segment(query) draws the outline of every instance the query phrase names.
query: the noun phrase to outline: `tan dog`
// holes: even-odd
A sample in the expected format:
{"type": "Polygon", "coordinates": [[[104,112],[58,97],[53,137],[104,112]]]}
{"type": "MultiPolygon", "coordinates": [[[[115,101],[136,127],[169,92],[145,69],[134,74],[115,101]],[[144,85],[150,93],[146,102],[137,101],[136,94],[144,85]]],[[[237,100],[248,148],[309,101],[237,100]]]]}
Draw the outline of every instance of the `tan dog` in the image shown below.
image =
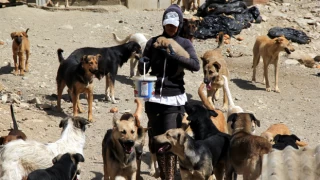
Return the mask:
{"type": "Polygon", "coordinates": [[[271,39],[267,36],[259,36],[257,38],[253,48],[253,72],[252,81],[255,82],[256,80],[256,68],[259,63],[261,55],[263,59],[263,67],[264,71],[263,78],[264,76],[264,81],[266,84],[266,91],[270,92],[271,90],[269,83],[268,74],[268,66],[273,63],[275,70],[275,92],[280,92],[278,85],[279,68],[278,66],[279,54],[282,50],[289,54],[295,50],[291,44],[291,42],[289,41],[283,36],[272,39],[271,39]]]}
{"type": "Polygon", "coordinates": [[[63,49],[58,49],[57,53],[58,53],[60,65],[58,69],[57,75],[56,77],[58,98],[57,101],[57,108],[61,111],[61,103],[62,93],[66,85],[68,88],[68,93],[71,98],[73,105],[73,116],[77,116],[78,112],[82,113],[83,111],[81,107],[80,108],[79,96],[82,92],[87,94],[88,108],[88,121],[93,122],[92,112],[93,92],[93,79],[95,74],[98,70],[98,61],[101,57],[100,53],[94,56],[95,55],[85,55],[79,60],[80,62],[75,61],[71,59],[65,60],[62,56],[63,49]]]}
{"type": "Polygon", "coordinates": [[[12,46],[13,55],[14,65],[14,75],[18,75],[19,74],[22,76],[24,76],[24,72],[28,72],[29,70],[29,64],[30,48],[30,44],[27,33],[29,29],[29,28],[24,32],[25,31],[17,32],[12,32],[11,35],[12,41],[13,39],[12,46]],[[19,63],[18,61],[19,58],[19,63]],[[25,54],[25,58],[24,56],[25,54]],[[20,74],[19,72],[20,70],[20,74]]]}
{"type": "Polygon", "coordinates": [[[229,160],[227,175],[226,180],[232,180],[233,169],[236,174],[242,174],[244,180],[256,180],[260,176],[262,168],[262,159],[263,155],[269,153],[272,148],[270,143],[265,139],[259,136],[251,135],[251,127],[252,121],[258,121],[252,114],[246,113],[236,113],[229,116],[228,121],[232,122],[231,126],[233,133],[230,144],[229,152],[229,157],[228,162],[229,160]]]}
{"type": "MultiPolygon", "coordinates": [[[[277,134],[282,135],[291,135],[291,133],[289,129],[285,124],[279,123],[278,124],[274,124],[270,126],[267,130],[262,133],[261,132],[261,137],[265,138],[266,139],[272,144],[274,144],[274,138],[277,134]]],[[[301,147],[303,147],[307,145],[307,143],[300,141],[296,141],[296,144],[301,147]]]]}
{"type": "MultiPolygon", "coordinates": [[[[219,91],[218,90],[223,87],[224,81],[221,75],[225,75],[228,79],[229,77],[229,71],[227,67],[227,64],[222,55],[221,51],[222,50],[218,48],[223,44],[223,33],[219,33],[220,38],[219,39],[219,43],[217,48],[213,50],[206,51],[201,58],[203,62],[204,82],[207,86],[207,97],[212,106],[214,107],[213,98],[217,100],[219,95],[219,91]]],[[[227,110],[228,106],[227,97],[226,93],[224,90],[223,107],[223,111],[227,110]]]]}
{"type": "MultiPolygon", "coordinates": [[[[200,6],[200,0],[182,0],[182,6],[183,11],[188,11],[190,10],[195,11],[197,8],[198,7],[200,6]],[[195,5],[196,3],[197,1],[197,6],[195,5]]],[[[180,5],[181,1],[181,0],[177,0],[177,6],[178,5],[180,5]]],[[[176,0],[171,0],[171,4],[175,4],[174,3],[176,0]]]]}
{"type": "Polygon", "coordinates": [[[109,129],[105,135],[102,144],[102,152],[104,168],[104,179],[106,180],[111,179],[115,179],[116,176],[121,176],[127,179],[136,180],[136,174],[137,168],[136,159],[135,144],[138,136],[137,132],[138,130],[136,121],[134,117],[128,118],[130,119],[122,120],[117,117],[117,113],[114,113],[113,121],[114,125],[113,129],[109,129]]]}

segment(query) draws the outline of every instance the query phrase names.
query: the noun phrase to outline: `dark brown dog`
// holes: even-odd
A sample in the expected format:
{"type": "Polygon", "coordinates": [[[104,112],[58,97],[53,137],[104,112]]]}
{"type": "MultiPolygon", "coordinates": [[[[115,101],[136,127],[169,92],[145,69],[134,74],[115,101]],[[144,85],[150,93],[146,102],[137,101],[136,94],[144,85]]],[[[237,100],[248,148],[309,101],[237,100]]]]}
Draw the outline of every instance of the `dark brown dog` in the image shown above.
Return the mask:
{"type": "Polygon", "coordinates": [[[190,40],[192,42],[193,42],[194,36],[195,31],[196,31],[199,24],[201,20],[201,18],[198,19],[194,17],[193,17],[189,19],[185,18],[183,20],[183,26],[179,34],[180,36],[190,40]]]}
{"type": "Polygon", "coordinates": [[[27,33],[29,29],[29,28],[24,32],[25,31],[17,32],[13,32],[11,33],[11,37],[13,41],[12,46],[13,55],[14,65],[14,75],[18,75],[20,69],[20,75],[23,76],[25,71],[29,71],[29,67],[28,65],[29,61],[30,49],[30,44],[27,33]],[[26,55],[26,59],[25,60],[24,54],[26,55]],[[16,57],[19,57],[19,61],[18,63],[18,58],[16,57]]]}
{"type": "Polygon", "coordinates": [[[252,121],[256,121],[256,122],[260,127],[260,122],[255,118],[253,114],[247,113],[234,113],[229,116],[228,122],[231,122],[232,134],[228,156],[228,168],[226,176],[227,176],[226,180],[231,180],[234,172],[237,174],[243,174],[243,179],[250,180],[256,180],[260,176],[262,168],[262,159],[263,155],[269,153],[272,149],[271,145],[265,138],[258,136],[252,135],[252,121]]]}
{"type": "Polygon", "coordinates": [[[14,114],[13,106],[12,103],[10,107],[11,111],[11,115],[13,122],[13,129],[11,129],[8,135],[3,137],[0,137],[0,145],[4,145],[11,141],[15,140],[20,139],[26,140],[27,137],[26,136],[22,131],[18,129],[18,127],[14,114]]]}
{"type": "Polygon", "coordinates": [[[73,115],[77,117],[78,110],[80,113],[84,111],[80,108],[79,97],[80,93],[87,93],[88,109],[88,120],[93,123],[92,113],[93,91],[93,79],[95,74],[98,70],[98,61],[102,56],[98,54],[96,55],[85,55],[77,61],[71,59],[65,60],[62,56],[63,49],[58,49],[57,53],[59,58],[60,65],[58,70],[56,79],[57,85],[58,96],[57,105],[58,109],[61,110],[61,101],[62,93],[66,85],[68,88],[68,92],[70,96],[73,103],[73,115]]]}

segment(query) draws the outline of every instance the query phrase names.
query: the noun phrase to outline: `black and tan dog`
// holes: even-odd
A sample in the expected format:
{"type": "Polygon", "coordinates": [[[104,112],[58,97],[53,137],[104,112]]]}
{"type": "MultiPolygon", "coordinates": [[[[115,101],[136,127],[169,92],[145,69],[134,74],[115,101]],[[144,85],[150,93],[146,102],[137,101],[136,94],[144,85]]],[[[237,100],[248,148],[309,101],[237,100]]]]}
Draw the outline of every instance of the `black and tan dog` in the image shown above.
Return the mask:
{"type": "Polygon", "coordinates": [[[120,67],[130,59],[135,58],[140,59],[142,54],[141,47],[137,42],[132,41],[121,45],[111,47],[101,48],[87,47],[81,48],[76,50],[71,53],[67,60],[72,60],[76,61],[80,59],[85,55],[92,55],[101,54],[101,59],[99,59],[99,70],[96,74],[97,79],[101,79],[106,74],[106,87],[105,92],[106,96],[106,100],[111,101],[116,104],[117,102],[114,97],[115,77],[117,74],[119,66],[120,67]]]}
{"type": "Polygon", "coordinates": [[[29,174],[27,180],[76,180],[77,175],[79,170],[78,171],[78,166],[79,162],[84,162],[84,157],[79,153],[74,154],[68,153],[64,154],[61,154],[56,157],[52,160],[53,164],[53,166],[49,168],[45,169],[39,169],[34,171],[29,174]]]}
{"type": "Polygon", "coordinates": [[[256,180],[260,176],[262,168],[262,159],[263,155],[268,153],[272,150],[271,145],[265,138],[258,136],[252,135],[252,121],[257,121],[253,114],[247,113],[234,113],[229,116],[228,122],[231,122],[231,127],[233,131],[228,154],[228,168],[226,176],[227,176],[226,180],[232,180],[232,176],[234,173],[243,175],[243,179],[250,180],[256,180]]]}
{"type": "Polygon", "coordinates": [[[179,34],[180,36],[190,40],[193,44],[194,34],[196,31],[202,19],[201,17],[199,18],[193,17],[191,18],[183,18],[183,26],[179,34]]]}
{"type": "Polygon", "coordinates": [[[29,71],[29,64],[30,48],[30,44],[27,33],[29,29],[29,28],[24,32],[25,31],[17,32],[12,32],[11,35],[12,41],[13,39],[12,46],[13,55],[14,65],[14,75],[18,75],[19,73],[22,77],[23,76],[25,71],[29,71]],[[24,56],[25,54],[26,58],[24,56]],[[19,63],[18,61],[19,58],[19,63]],[[20,69],[20,74],[19,72],[20,69]]]}
{"type": "Polygon", "coordinates": [[[57,106],[60,111],[61,109],[61,103],[62,93],[66,85],[68,88],[68,92],[71,98],[73,105],[73,116],[77,116],[78,111],[83,112],[80,106],[79,97],[80,93],[87,93],[88,109],[88,120],[93,123],[92,113],[93,91],[93,80],[94,76],[98,71],[98,62],[102,56],[98,54],[96,55],[84,55],[76,60],[70,59],[64,60],[62,55],[63,49],[58,49],[57,51],[59,59],[60,65],[58,69],[57,75],[56,77],[58,98],[57,102],[57,106]]]}
{"type": "Polygon", "coordinates": [[[138,130],[136,121],[134,117],[130,117],[129,119],[123,120],[117,117],[117,113],[115,113],[113,119],[114,125],[113,129],[109,129],[106,133],[102,142],[102,153],[104,168],[104,179],[106,180],[111,179],[115,179],[116,176],[120,176],[128,179],[135,180],[137,171],[136,156],[135,145],[138,135],[138,130]]]}
{"type": "Polygon", "coordinates": [[[7,136],[0,137],[0,145],[4,145],[11,141],[15,140],[20,139],[26,140],[27,137],[26,136],[21,130],[19,130],[17,122],[15,118],[13,107],[12,103],[10,106],[12,120],[13,122],[13,129],[10,129],[10,131],[7,136]]]}

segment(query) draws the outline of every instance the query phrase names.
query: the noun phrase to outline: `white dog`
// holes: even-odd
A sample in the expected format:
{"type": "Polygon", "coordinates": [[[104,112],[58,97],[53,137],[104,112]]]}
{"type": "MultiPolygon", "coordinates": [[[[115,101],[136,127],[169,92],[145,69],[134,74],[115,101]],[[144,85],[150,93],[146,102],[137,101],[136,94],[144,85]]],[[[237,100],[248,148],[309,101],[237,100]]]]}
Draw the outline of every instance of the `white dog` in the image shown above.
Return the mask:
{"type": "Polygon", "coordinates": [[[36,141],[28,140],[27,141],[19,140],[13,141],[5,145],[0,151],[0,173],[1,171],[0,180],[20,180],[25,177],[31,172],[37,169],[44,169],[52,166],[52,159],[60,154],[68,153],[79,153],[83,154],[83,150],[85,143],[85,125],[89,123],[83,118],[77,117],[69,118],[61,121],[59,127],[63,127],[62,133],[60,139],[53,143],[44,144],[36,141]]]}
{"type": "MultiPolygon", "coordinates": [[[[129,35],[124,39],[123,40],[117,37],[115,33],[112,33],[115,40],[116,41],[120,44],[123,44],[128,42],[131,41],[137,42],[141,47],[142,51],[143,52],[145,48],[147,41],[146,36],[145,38],[144,34],[140,33],[131,34],[129,35]]],[[[134,76],[134,70],[137,64],[138,60],[134,59],[136,58],[131,58],[130,61],[130,77],[134,76]]],[[[138,77],[140,74],[137,69],[136,74],[138,77]]]]}

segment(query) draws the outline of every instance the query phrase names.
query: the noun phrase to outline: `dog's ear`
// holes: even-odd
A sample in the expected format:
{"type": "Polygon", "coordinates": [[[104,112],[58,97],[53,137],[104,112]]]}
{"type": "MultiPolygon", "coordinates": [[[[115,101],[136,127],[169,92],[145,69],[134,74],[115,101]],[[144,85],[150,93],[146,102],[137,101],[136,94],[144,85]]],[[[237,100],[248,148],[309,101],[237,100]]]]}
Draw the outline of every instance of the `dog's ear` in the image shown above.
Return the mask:
{"type": "Polygon", "coordinates": [[[16,32],[12,32],[11,35],[12,41],[14,39],[16,32]]]}
{"type": "Polygon", "coordinates": [[[60,121],[59,128],[62,128],[66,126],[68,121],[67,119],[64,119],[60,121]]]}
{"type": "Polygon", "coordinates": [[[87,119],[81,117],[77,117],[77,121],[78,121],[80,125],[80,129],[83,131],[87,130],[86,129],[86,125],[90,123],[89,122],[87,119]]]}
{"type": "Polygon", "coordinates": [[[218,73],[221,67],[221,64],[217,62],[215,62],[214,61],[213,65],[216,69],[218,73]]]}
{"type": "Polygon", "coordinates": [[[252,119],[259,128],[260,126],[260,120],[257,120],[255,116],[251,113],[249,114],[251,119],[251,121],[252,119]]]}
{"type": "Polygon", "coordinates": [[[83,55],[82,59],[81,57],[81,62],[84,63],[88,63],[87,59],[88,55],[83,55]]]}
{"type": "Polygon", "coordinates": [[[209,116],[217,117],[218,115],[218,113],[216,111],[212,110],[208,110],[209,116]]]}
{"type": "Polygon", "coordinates": [[[113,126],[116,127],[118,126],[119,121],[120,121],[118,112],[115,112],[113,116],[113,126]]]}
{"type": "Polygon", "coordinates": [[[82,162],[86,161],[85,160],[82,154],[78,153],[72,155],[76,162],[77,163],[82,162]]]}
{"type": "Polygon", "coordinates": [[[0,145],[3,145],[4,141],[4,137],[0,137],[0,145]]]}
{"type": "Polygon", "coordinates": [[[300,141],[300,137],[299,139],[295,134],[291,134],[291,137],[298,141],[300,141]]]}
{"type": "Polygon", "coordinates": [[[238,116],[238,114],[236,113],[234,113],[230,115],[227,120],[227,124],[228,122],[232,122],[231,127],[233,130],[234,128],[234,124],[238,116]]]}
{"type": "Polygon", "coordinates": [[[101,54],[97,54],[96,57],[97,57],[97,61],[99,61],[102,57],[102,55],[101,54]]]}
{"type": "Polygon", "coordinates": [[[279,140],[280,136],[278,133],[273,139],[273,140],[276,144],[279,140]]]}
{"type": "Polygon", "coordinates": [[[21,32],[23,36],[28,37],[27,33],[25,32],[21,32]]]}
{"type": "Polygon", "coordinates": [[[204,66],[210,62],[207,60],[202,56],[200,58],[203,62],[203,66],[204,66]]]}
{"type": "Polygon", "coordinates": [[[186,138],[185,134],[178,133],[177,138],[177,140],[181,146],[182,145],[185,143],[186,139],[186,138]]]}

